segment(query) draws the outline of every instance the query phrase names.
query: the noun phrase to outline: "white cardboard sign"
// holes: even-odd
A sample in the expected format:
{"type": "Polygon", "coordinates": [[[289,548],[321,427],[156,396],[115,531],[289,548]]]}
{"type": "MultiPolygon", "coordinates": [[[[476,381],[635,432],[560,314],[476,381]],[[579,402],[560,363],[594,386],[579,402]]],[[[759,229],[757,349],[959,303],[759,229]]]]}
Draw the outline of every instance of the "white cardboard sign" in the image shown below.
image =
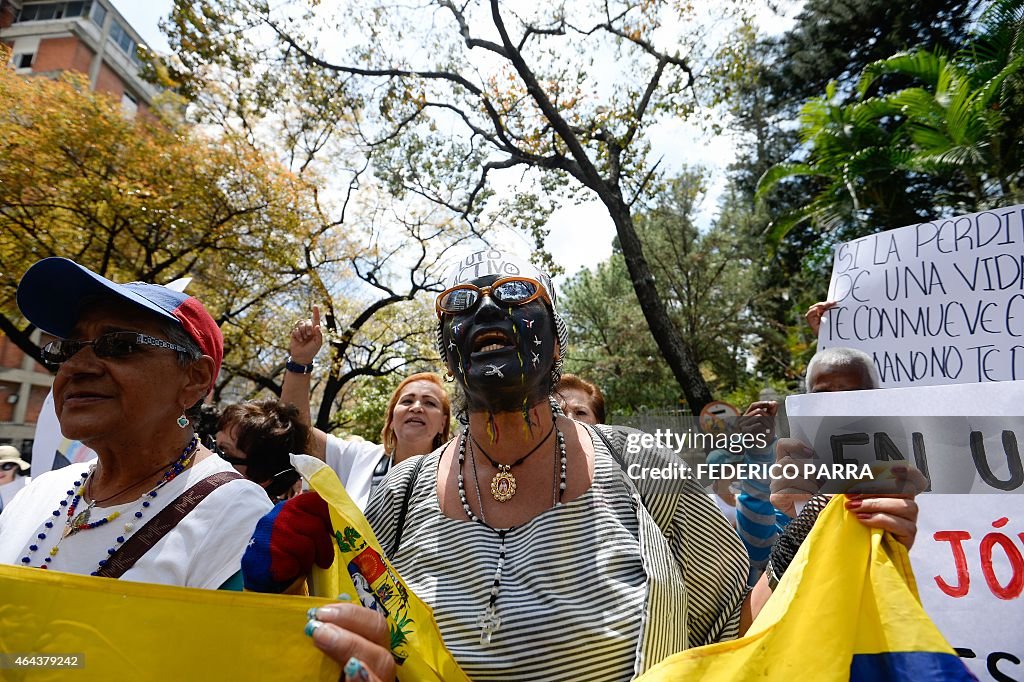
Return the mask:
{"type": "Polygon", "coordinates": [[[914,461],[914,433],[925,444],[929,474],[934,489],[956,488],[973,492],[957,494],[926,493],[916,497],[920,510],[916,542],[910,554],[923,607],[979,680],[1024,680],[1024,492],[1013,467],[1020,468],[1020,450],[1024,442],[1024,381],[798,395],[787,398],[786,408],[792,435],[811,445],[828,462],[833,439],[863,433],[875,441],[880,428],[909,461],[914,461]],[[978,471],[969,441],[970,430],[980,430],[992,476],[999,480],[1005,490],[992,486],[978,471]],[[984,417],[971,416],[972,411],[985,413],[984,417]]]}
{"type": "Polygon", "coordinates": [[[884,387],[914,386],[1024,379],[1024,204],[884,231],[836,246],[828,299],[840,302],[823,316],[819,336],[819,349],[838,346],[862,349],[873,356],[884,387]]]}

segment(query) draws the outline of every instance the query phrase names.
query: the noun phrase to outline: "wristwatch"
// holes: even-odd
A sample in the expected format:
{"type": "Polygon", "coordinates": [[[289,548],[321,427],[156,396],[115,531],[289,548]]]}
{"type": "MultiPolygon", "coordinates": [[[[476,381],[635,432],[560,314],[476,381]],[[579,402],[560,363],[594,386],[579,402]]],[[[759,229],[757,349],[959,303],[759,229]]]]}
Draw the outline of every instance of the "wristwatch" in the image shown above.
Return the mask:
{"type": "Polygon", "coordinates": [[[311,374],[314,368],[314,363],[312,362],[307,365],[295,362],[289,356],[286,362],[286,369],[287,371],[299,374],[311,374]]]}

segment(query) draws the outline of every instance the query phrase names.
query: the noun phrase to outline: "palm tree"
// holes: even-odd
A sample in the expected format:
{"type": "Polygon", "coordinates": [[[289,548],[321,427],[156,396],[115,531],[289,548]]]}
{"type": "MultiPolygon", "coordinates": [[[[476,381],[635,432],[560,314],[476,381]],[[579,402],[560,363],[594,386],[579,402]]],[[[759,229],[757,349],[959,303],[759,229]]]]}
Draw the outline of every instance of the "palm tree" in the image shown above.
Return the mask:
{"type": "Polygon", "coordinates": [[[967,45],[952,58],[926,50],[901,53],[867,66],[857,86],[861,100],[846,106],[835,104],[835,86],[831,84],[824,97],[809,100],[801,112],[801,138],[810,150],[804,163],[780,164],[768,170],[758,183],[759,198],[784,179],[798,175],[816,175],[821,190],[799,209],[774,221],[769,236],[777,241],[802,220],[812,219],[824,229],[850,223],[869,227],[885,215],[889,219],[872,229],[897,227],[915,220],[898,218],[898,205],[913,199],[904,184],[923,177],[939,181],[940,190],[928,197],[932,215],[945,209],[961,213],[1022,200],[1024,101],[1024,30],[1024,0],[999,0],[983,12],[967,45]],[[918,84],[888,95],[865,97],[879,78],[892,73],[911,78],[918,84]]]}

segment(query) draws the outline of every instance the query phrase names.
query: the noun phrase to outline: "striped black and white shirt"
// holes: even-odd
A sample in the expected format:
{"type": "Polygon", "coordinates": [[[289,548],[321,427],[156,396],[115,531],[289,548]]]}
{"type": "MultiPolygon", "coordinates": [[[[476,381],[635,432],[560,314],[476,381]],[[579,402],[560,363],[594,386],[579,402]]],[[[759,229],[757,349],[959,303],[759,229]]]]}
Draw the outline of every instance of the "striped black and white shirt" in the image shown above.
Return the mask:
{"type": "MultiPolygon", "coordinates": [[[[501,543],[496,531],[477,523],[444,517],[435,494],[440,451],[426,455],[411,494],[401,545],[393,563],[409,587],[432,608],[444,641],[465,672],[476,682],[488,680],[629,680],[678,650],[736,636],[747,575],[746,554],[735,533],[698,485],[672,490],[634,486],[600,439],[595,438],[595,471],[593,485],[581,497],[548,510],[506,534],[504,565],[496,605],[501,624],[488,644],[482,644],[477,620],[487,606],[501,543]]],[[[396,520],[416,459],[395,466],[365,511],[383,548],[393,545],[396,520]]],[[[655,467],[672,453],[646,451],[625,457],[655,467]]],[[[613,442],[624,439],[625,430],[612,428],[613,442]]]]}

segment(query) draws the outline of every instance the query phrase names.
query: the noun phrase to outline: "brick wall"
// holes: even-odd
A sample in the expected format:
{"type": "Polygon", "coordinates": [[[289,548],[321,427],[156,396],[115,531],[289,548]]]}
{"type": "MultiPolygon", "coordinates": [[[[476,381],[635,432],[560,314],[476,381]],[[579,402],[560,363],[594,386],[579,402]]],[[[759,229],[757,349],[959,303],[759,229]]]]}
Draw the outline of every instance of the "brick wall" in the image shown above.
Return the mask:
{"type": "Polygon", "coordinates": [[[125,89],[122,81],[118,75],[105,64],[102,63],[95,87],[96,92],[104,92],[110,94],[120,101],[125,89]]]}
{"type": "Polygon", "coordinates": [[[52,38],[40,40],[39,46],[33,64],[33,72],[45,72],[63,70],[72,70],[88,74],[91,61],[94,55],[91,49],[74,37],[52,38]]]}
{"type": "Polygon", "coordinates": [[[16,12],[16,11],[11,3],[5,0],[0,0],[0,29],[9,27],[13,22],[16,12]]]}
{"type": "Polygon", "coordinates": [[[0,381],[0,422],[9,422],[13,421],[15,403],[10,402],[10,396],[18,396],[19,385],[12,382],[0,381]]]}
{"type": "MultiPolygon", "coordinates": [[[[0,367],[14,369],[20,369],[25,356],[19,348],[5,336],[0,336],[0,367]]],[[[47,374],[48,370],[39,363],[33,363],[32,371],[47,374]]],[[[45,343],[54,338],[48,335],[44,335],[44,339],[39,343],[45,343]]]]}

